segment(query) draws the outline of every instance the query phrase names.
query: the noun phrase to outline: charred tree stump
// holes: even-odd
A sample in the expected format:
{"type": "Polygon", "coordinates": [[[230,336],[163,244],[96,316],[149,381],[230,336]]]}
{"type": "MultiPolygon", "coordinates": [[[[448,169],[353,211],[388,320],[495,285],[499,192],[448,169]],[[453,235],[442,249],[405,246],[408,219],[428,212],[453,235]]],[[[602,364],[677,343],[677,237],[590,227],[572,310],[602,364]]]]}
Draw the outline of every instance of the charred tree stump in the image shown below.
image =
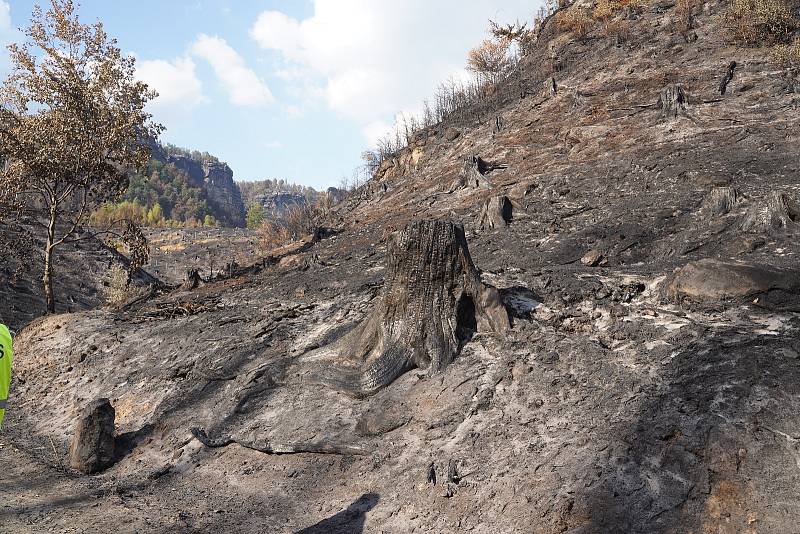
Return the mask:
{"type": "Polygon", "coordinates": [[[86,474],[91,474],[104,470],[115,463],[115,411],[107,398],[95,400],[84,409],[78,421],[69,449],[69,465],[74,469],[86,474]]]}
{"type": "Polygon", "coordinates": [[[688,100],[687,95],[682,85],[678,84],[671,84],[664,88],[661,92],[659,97],[658,106],[662,111],[662,115],[666,118],[677,118],[679,114],[686,111],[688,107],[688,100]]]}
{"type": "Polygon", "coordinates": [[[704,201],[703,209],[711,215],[715,216],[724,215],[730,212],[741,200],[742,195],[735,187],[725,186],[727,187],[714,187],[704,201]]]}
{"type": "Polygon", "coordinates": [[[463,168],[459,176],[455,179],[448,192],[452,193],[457,190],[464,189],[491,189],[493,186],[491,182],[485,175],[495,170],[508,168],[506,165],[490,163],[484,160],[480,156],[474,155],[465,159],[463,168]]]}
{"type": "Polygon", "coordinates": [[[720,83],[719,88],[720,95],[725,95],[727,90],[727,86],[733,78],[737,65],[736,61],[732,61],[729,65],[720,83]]]}
{"type": "Polygon", "coordinates": [[[187,272],[187,276],[182,286],[182,289],[187,290],[191,290],[196,288],[201,285],[202,281],[200,274],[198,269],[191,269],[187,272]]]}
{"type": "Polygon", "coordinates": [[[783,192],[775,191],[770,194],[763,202],[753,205],[747,212],[742,223],[742,230],[749,232],[777,233],[795,228],[800,221],[800,205],[792,198],[783,192]]]}
{"type": "Polygon", "coordinates": [[[454,181],[449,190],[450,193],[463,189],[492,189],[492,183],[484,175],[486,166],[484,161],[479,156],[474,156],[466,159],[460,175],[454,181]]]}
{"type": "Polygon", "coordinates": [[[325,371],[314,376],[314,380],[357,396],[369,395],[390,384],[404,373],[414,368],[427,369],[429,373],[438,373],[447,367],[473,332],[504,331],[510,327],[508,315],[497,289],[482,283],[470,256],[463,228],[449,221],[427,220],[412,223],[403,230],[390,236],[387,255],[387,273],[379,304],[366,320],[338,341],[313,353],[308,359],[332,362],[325,371]]]}
{"type": "Polygon", "coordinates": [[[479,227],[483,230],[487,229],[504,228],[511,222],[513,215],[513,205],[507,196],[496,196],[489,199],[484,203],[479,219],[479,227]]]}

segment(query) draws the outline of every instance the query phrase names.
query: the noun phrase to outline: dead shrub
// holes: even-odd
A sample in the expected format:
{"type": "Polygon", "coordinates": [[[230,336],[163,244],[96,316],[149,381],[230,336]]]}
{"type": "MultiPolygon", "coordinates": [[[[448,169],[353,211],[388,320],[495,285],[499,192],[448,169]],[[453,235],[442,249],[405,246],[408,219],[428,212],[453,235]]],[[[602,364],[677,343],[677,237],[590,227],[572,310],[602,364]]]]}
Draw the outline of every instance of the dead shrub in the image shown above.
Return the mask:
{"type": "Polygon", "coordinates": [[[325,204],[317,204],[315,205],[296,205],[290,208],[281,219],[264,221],[257,230],[257,234],[260,248],[266,252],[279,247],[315,234],[319,226],[318,221],[324,214],[325,204]]]}
{"type": "Polygon", "coordinates": [[[559,30],[572,33],[578,38],[585,38],[594,22],[594,19],[590,16],[590,12],[586,9],[573,7],[563,11],[559,11],[556,15],[556,24],[559,30]]]}
{"type": "Polygon", "coordinates": [[[106,305],[113,307],[118,306],[137,296],[141,293],[141,289],[135,286],[130,283],[128,271],[120,265],[114,264],[109,270],[103,283],[102,294],[106,305]]]}
{"type": "Polygon", "coordinates": [[[486,39],[478,46],[472,49],[468,53],[467,70],[473,72],[487,80],[492,81],[500,79],[505,72],[510,68],[511,63],[508,53],[510,41],[503,39],[486,39]]]}
{"type": "Polygon", "coordinates": [[[639,12],[646,6],[646,0],[598,0],[591,15],[598,20],[607,20],[617,16],[622,12],[628,10],[628,11],[639,12]]]}
{"type": "Polygon", "coordinates": [[[630,24],[624,20],[610,20],[603,23],[601,27],[602,35],[610,40],[614,46],[620,46],[629,41],[631,28],[630,24]]]}
{"type": "Polygon", "coordinates": [[[267,220],[262,223],[257,230],[257,234],[259,247],[263,252],[267,252],[285,245],[292,241],[291,234],[286,227],[277,221],[267,220]]]}
{"type": "Polygon", "coordinates": [[[791,44],[782,44],[774,46],[771,52],[771,58],[773,62],[781,68],[786,69],[800,69],[800,38],[796,38],[791,44]]]}
{"type": "Polygon", "coordinates": [[[307,205],[296,205],[289,209],[284,218],[284,223],[286,227],[293,239],[299,239],[309,235],[313,234],[317,227],[316,221],[319,215],[319,213],[316,207],[307,205]]]}
{"type": "Polygon", "coordinates": [[[792,5],[785,0],[734,0],[724,18],[727,39],[735,43],[746,46],[756,46],[786,42],[794,31],[800,27],[800,19],[794,16],[792,9],[792,5]]]}
{"type": "Polygon", "coordinates": [[[694,20],[694,12],[696,4],[696,0],[678,0],[675,7],[675,19],[674,23],[677,30],[682,33],[687,33],[693,28],[694,20]]]}

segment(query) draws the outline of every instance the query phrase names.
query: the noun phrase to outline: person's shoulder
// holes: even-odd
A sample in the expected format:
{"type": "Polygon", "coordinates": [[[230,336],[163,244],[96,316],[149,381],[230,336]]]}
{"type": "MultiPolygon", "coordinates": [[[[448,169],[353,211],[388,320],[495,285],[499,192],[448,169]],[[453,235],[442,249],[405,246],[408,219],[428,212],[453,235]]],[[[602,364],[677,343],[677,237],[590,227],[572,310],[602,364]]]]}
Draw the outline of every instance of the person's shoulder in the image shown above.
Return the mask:
{"type": "Polygon", "coordinates": [[[5,339],[11,339],[11,335],[10,331],[7,326],[1,323],[0,324],[0,338],[5,339]]]}

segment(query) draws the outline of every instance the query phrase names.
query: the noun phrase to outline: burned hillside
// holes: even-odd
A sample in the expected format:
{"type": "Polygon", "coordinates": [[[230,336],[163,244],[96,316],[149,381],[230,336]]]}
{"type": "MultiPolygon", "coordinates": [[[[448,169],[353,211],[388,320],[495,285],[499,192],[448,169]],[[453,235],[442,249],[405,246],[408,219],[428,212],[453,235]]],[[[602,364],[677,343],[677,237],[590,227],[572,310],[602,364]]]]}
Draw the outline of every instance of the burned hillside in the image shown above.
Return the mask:
{"type": "Polygon", "coordinates": [[[470,107],[414,135],[409,145],[384,158],[374,177],[321,221],[325,231],[213,281],[177,288],[119,308],[44,317],[29,324],[17,337],[17,371],[2,440],[2,454],[10,460],[0,524],[14,532],[68,531],[413,532],[795,532],[800,514],[797,443],[800,438],[800,96],[797,69],[775,61],[773,47],[742,46],[726,34],[732,6],[724,2],[619,4],[607,17],[592,18],[601,4],[580,1],[549,16],[513,73],[470,107]],[[65,459],[87,405],[106,397],[115,411],[114,465],[93,476],[80,475],[65,459]]]}

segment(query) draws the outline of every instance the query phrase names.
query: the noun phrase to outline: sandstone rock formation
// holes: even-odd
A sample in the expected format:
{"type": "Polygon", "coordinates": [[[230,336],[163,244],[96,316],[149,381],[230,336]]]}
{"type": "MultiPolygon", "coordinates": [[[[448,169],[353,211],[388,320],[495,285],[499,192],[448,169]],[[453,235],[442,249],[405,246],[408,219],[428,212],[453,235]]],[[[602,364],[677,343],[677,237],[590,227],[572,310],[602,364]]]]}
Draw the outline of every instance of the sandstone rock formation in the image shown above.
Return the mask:
{"type": "Polygon", "coordinates": [[[244,225],[245,208],[241,198],[241,194],[233,179],[233,172],[227,164],[213,161],[203,162],[181,155],[162,155],[165,160],[186,173],[189,177],[192,185],[203,189],[213,212],[218,215],[217,219],[225,225],[240,227],[244,225]]]}

